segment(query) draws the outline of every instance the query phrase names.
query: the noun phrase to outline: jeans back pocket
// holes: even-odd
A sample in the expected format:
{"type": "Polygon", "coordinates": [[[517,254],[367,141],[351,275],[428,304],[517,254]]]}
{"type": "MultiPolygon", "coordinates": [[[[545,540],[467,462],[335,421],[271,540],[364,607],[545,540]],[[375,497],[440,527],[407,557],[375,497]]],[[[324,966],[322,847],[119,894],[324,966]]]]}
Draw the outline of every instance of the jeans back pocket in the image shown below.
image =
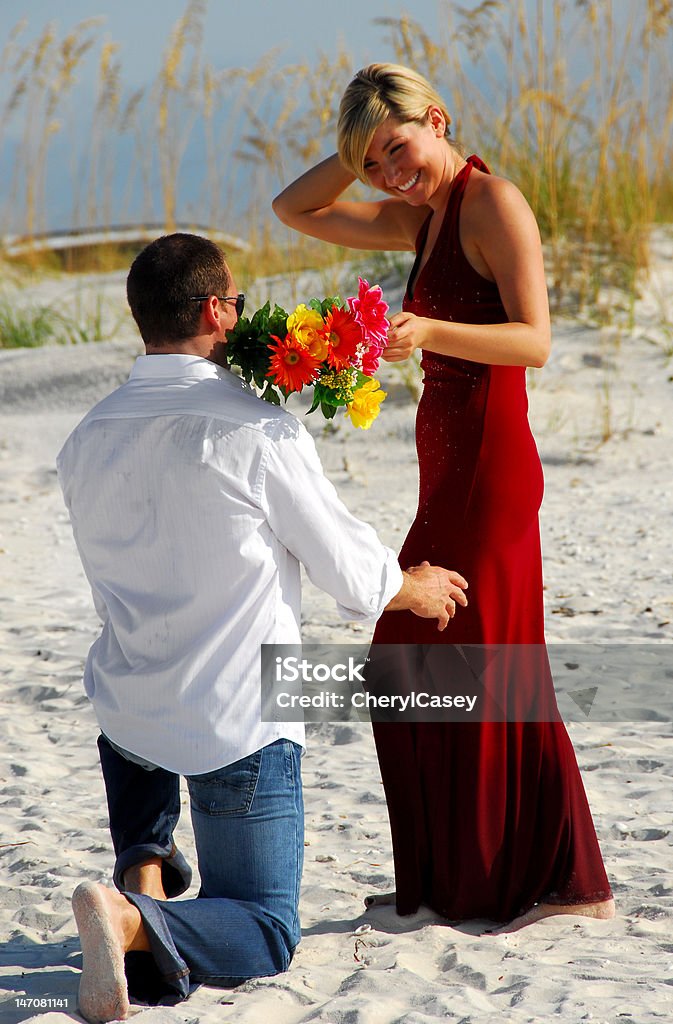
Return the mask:
{"type": "Polygon", "coordinates": [[[262,751],[258,751],[234,763],[204,774],[188,776],[187,780],[192,808],[203,813],[215,816],[244,814],[249,811],[255,794],[260,770],[262,751]]]}

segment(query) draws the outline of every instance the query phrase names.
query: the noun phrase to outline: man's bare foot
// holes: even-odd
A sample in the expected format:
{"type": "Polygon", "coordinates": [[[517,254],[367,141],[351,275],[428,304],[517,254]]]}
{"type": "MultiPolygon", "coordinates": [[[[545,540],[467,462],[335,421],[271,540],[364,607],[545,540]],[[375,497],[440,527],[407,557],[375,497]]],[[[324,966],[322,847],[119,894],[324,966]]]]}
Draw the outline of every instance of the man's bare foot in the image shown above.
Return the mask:
{"type": "Polygon", "coordinates": [[[86,881],[77,886],[72,898],[72,905],[81,941],[83,966],[79,989],[79,1011],[90,1024],[127,1019],[129,1004],[124,967],[124,953],[132,949],[150,949],[139,911],[122,895],[101,885],[86,881]]]}
{"type": "Polygon", "coordinates": [[[539,903],[525,913],[507,924],[492,930],[490,934],[504,934],[515,932],[528,925],[552,916],[563,915],[573,915],[605,920],[615,918],[615,908],[614,899],[611,899],[599,902],[586,904],[560,905],[544,903],[539,903]]]}
{"type": "Polygon", "coordinates": [[[396,901],[396,891],[392,892],[368,895],[364,900],[365,909],[368,910],[380,906],[388,906],[395,905],[396,901]]]}
{"type": "Polygon", "coordinates": [[[167,897],[163,886],[162,865],[162,857],[153,857],[144,862],[135,865],[125,870],[123,877],[124,890],[133,893],[147,895],[157,900],[166,901],[167,897]]]}

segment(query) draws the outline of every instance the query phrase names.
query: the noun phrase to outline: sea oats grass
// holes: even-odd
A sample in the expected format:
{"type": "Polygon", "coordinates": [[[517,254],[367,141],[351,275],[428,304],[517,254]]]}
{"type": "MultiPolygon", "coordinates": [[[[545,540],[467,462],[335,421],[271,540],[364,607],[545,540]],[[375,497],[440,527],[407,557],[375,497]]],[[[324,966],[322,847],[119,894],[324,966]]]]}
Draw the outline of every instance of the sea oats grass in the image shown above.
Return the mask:
{"type": "MultiPolygon", "coordinates": [[[[128,91],[116,41],[108,39],[100,19],[88,19],[62,35],[51,23],[27,43],[25,18],[8,33],[0,66],[4,105],[0,105],[0,143],[13,139],[11,168],[0,232],[32,236],[47,228],[56,139],[72,136],[72,226],[162,222],[168,232],[178,223],[200,223],[238,234],[252,243],[248,255],[236,254],[237,264],[248,278],[281,272],[291,277],[304,267],[352,259],[352,254],[299,237],[274,221],[270,198],[303,167],[334,150],[337,103],[358,62],[344,47],[316,46],[301,63],[284,63],[282,49],[269,50],[252,67],[215,66],[203,51],[208,0],[189,0],[182,16],[169,31],[153,83],[128,91]],[[98,62],[90,107],[78,102],[85,61],[98,62]],[[74,122],[90,116],[90,130],[74,131],[74,122]]],[[[600,304],[601,292],[616,286],[634,298],[649,265],[651,225],[673,222],[673,76],[673,3],[668,0],[484,0],[468,9],[449,2],[441,3],[439,33],[409,16],[380,18],[381,59],[396,59],[425,73],[444,96],[453,116],[452,134],[465,150],[480,152],[496,173],[515,180],[532,205],[544,240],[551,301],[555,310],[590,310],[600,304]]],[[[358,184],[351,194],[361,198],[369,193],[358,184]]],[[[44,258],[37,250],[30,259],[35,266],[44,258]]]]}

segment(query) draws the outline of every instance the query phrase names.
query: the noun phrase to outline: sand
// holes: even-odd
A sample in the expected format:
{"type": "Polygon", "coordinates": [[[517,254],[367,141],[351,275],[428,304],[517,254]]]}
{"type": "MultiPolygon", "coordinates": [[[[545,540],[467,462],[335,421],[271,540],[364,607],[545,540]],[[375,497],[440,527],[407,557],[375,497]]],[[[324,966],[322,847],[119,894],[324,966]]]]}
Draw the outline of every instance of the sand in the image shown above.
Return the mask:
{"type": "MultiPolygon", "coordinates": [[[[305,768],[306,858],[301,904],[303,940],[288,974],[249,982],[233,991],[202,988],[177,1008],[131,1008],[147,1024],[328,1021],[334,1024],[415,1024],[442,1019],[466,1022],[645,1022],[673,1020],[673,759],[670,678],[662,671],[630,721],[574,721],[569,725],[616,897],[618,916],[611,922],[556,917],[508,936],[484,936],[482,922],[452,928],[428,910],[400,919],[390,907],[364,913],[363,896],[393,888],[393,870],[386,810],[369,726],[355,722],[310,726],[305,768]]],[[[81,686],[82,663],[98,627],[56,482],[54,458],[67,434],[91,404],[124,380],[141,345],[123,312],[123,275],[109,275],[103,280],[106,308],[117,328],[114,342],[0,353],[0,708],[0,805],[0,1020],[64,1024],[75,1019],[82,955],[69,899],[81,880],[110,884],[113,861],[95,742],[97,726],[81,686]]],[[[660,645],[673,641],[673,575],[670,556],[673,519],[673,366],[666,352],[673,344],[673,235],[657,234],[653,275],[633,310],[620,309],[621,296],[604,296],[611,324],[556,320],[552,355],[545,369],[530,373],[531,420],[545,467],[546,490],[542,513],[548,640],[552,643],[660,645]]],[[[354,431],[344,420],[334,431],[309,418],[326,469],[352,511],[375,524],[384,540],[398,549],[415,511],[414,397],[397,369],[388,367],[384,377],[391,396],[371,432],[354,431]]],[[[338,623],[331,600],[307,585],[303,616],[306,641],[366,643],[371,628],[338,623]]],[[[15,290],[16,300],[82,301],[100,291],[101,279],[53,279],[15,290]]],[[[252,308],[268,294],[289,303],[280,282],[271,282],[251,295],[252,308]]],[[[189,856],[193,850],[186,802],[177,841],[189,856]]],[[[322,290],[308,277],[295,285],[298,299],[322,290]]]]}

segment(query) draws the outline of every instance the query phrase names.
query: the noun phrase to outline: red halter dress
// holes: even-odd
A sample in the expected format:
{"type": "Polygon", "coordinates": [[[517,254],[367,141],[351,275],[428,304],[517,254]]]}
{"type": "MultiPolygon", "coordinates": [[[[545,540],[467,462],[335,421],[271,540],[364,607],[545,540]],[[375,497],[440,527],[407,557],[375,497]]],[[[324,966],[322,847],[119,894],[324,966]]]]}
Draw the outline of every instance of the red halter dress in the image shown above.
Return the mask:
{"type": "MultiPolygon", "coordinates": [[[[521,672],[508,697],[508,706],[521,709],[520,721],[380,722],[373,726],[392,832],[398,913],[411,914],[423,903],[449,919],[485,918],[506,922],[541,901],[568,905],[610,899],[611,893],[572,745],[558,713],[545,651],[541,559],[538,514],[543,492],[542,465],[528,424],[525,368],[484,364],[423,352],[424,389],[417,412],[416,434],[420,476],[418,510],[399,557],[402,568],[425,561],[459,571],[469,581],[469,607],[459,608],[444,633],[435,624],[406,612],[385,612],[377,625],[373,644],[535,645],[539,672],[521,672]],[[546,721],[525,721],[531,699],[547,707],[546,721]]],[[[438,238],[426,263],[415,280],[429,228],[429,218],[418,233],[413,295],[407,293],[403,308],[424,317],[470,324],[498,324],[508,320],[496,285],[482,277],[467,260],[459,241],[459,211],[472,168],[489,171],[474,155],[456,177],[438,238]]]]}

